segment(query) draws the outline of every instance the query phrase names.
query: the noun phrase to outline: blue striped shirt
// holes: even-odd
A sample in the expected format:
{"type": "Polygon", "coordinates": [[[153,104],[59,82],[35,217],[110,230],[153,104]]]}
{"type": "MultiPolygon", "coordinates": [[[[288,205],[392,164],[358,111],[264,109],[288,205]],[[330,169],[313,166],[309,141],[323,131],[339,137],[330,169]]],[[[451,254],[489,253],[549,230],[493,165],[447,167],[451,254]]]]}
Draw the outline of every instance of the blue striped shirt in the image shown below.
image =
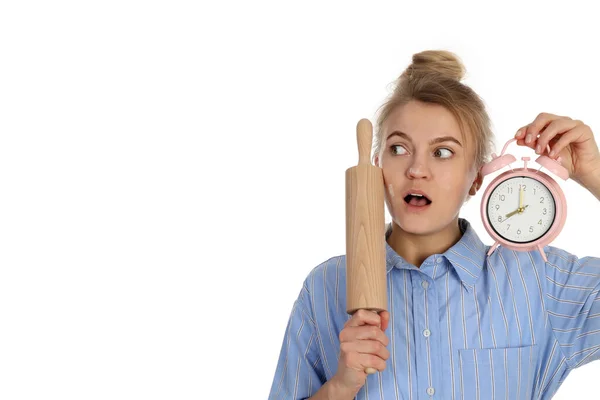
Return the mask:
{"type": "MultiPolygon", "coordinates": [[[[600,258],[579,258],[555,247],[546,246],[547,264],[537,251],[517,252],[499,246],[490,256],[485,255],[490,247],[483,244],[466,219],[459,219],[462,238],[444,253],[432,255],[418,268],[408,263],[386,243],[386,258],[389,322],[386,332],[390,354],[385,371],[369,376],[356,398],[373,400],[386,399],[550,399],[572,370],[600,357],[600,258]]],[[[350,316],[345,312],[346,296],[345,255],[330,258],[314,268],[307,277],[293,306],[285,333],[269,399],[305,399],[316,393],[336,372],[340,350],[339,333],[350,316]]],[[[386,239],[392,231],[389,224],[386,239]]]]}

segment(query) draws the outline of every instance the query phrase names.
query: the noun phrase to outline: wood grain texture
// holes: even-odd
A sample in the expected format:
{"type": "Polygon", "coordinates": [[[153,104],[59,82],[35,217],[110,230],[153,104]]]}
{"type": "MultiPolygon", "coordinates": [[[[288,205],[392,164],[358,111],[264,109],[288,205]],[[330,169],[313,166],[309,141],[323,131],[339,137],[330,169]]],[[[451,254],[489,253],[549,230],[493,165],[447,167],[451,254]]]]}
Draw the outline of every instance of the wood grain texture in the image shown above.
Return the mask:
{"type": "Polygon", "coordinates": [[[357,125],[357,138],[359,154],[359,164],[346,170],[346,255],[347,301],[346,310],[351,315],[359,309],[367,309],[372,311],[379,312],[387,309],[387,300],[385,248],[384,182],[381,168],[372,165],[369,159],[372,143],[372,125],[368,119],[361,119],[357,125]]]}

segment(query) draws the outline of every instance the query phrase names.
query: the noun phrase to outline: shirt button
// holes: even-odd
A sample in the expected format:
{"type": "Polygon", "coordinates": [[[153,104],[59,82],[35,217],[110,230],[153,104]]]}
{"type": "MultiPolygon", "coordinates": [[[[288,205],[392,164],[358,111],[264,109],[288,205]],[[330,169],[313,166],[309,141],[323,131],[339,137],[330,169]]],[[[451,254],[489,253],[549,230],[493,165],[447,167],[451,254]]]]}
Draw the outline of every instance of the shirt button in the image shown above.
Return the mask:
{"type": "Polygon", "coordinates": [[[422,283],[422,287],[425,289],[427,289],[429,285],[430,284],[426,281],[423,281],[422,283]]]}
{"type": "Polygon", "coordinates": [[[435,391],[433,387],[429,387],[427,390],[427,394],[430,395],[434,395],[435,391]]]}
{"type": "Polygon", "coordinates": [[[426,329],[423,331],[423,335],[426,337],[429,337],[431,333],[430,330],[426,329]]]}

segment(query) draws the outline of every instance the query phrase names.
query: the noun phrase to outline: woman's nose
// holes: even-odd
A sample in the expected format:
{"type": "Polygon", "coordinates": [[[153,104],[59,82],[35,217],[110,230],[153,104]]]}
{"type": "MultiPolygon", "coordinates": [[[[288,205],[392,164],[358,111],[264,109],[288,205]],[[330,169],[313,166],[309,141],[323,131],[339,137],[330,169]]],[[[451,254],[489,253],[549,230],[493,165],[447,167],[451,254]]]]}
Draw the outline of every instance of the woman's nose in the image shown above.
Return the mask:
{"type": "Polygon", "coordinates": [[[418,179],[428,178],[430,174],[427,167],[424,163],[420,162],[418,163],[412,163],[407,170],[407,177],[412,178],[410,179],[415,179],[420,178],[418,179]]]}

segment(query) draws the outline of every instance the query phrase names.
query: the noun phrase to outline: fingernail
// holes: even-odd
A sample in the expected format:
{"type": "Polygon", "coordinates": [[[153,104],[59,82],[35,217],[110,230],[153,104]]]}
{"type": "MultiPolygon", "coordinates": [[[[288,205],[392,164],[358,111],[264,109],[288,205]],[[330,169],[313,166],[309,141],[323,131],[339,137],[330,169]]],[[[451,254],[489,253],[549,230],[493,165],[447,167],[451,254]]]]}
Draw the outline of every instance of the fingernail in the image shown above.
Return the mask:
{"type": "Polygon", "coordinates": [[[541,146],[538,144],[536,147],[536,153],[539,154],[540,154],[541,150],[541,146]]]}
{"type": "Polygon", "coordinates": [[[516,132],[515,137],[516,138],[518,138],[519,137],[521,133],[521,129],[520,129],[516,132]]]}
{"type": "Polygon", "coordinates": [[[532,139],[532,135],[530,134],[529,133],[526,137],[526,143],[530,143],[532,139]]]}

